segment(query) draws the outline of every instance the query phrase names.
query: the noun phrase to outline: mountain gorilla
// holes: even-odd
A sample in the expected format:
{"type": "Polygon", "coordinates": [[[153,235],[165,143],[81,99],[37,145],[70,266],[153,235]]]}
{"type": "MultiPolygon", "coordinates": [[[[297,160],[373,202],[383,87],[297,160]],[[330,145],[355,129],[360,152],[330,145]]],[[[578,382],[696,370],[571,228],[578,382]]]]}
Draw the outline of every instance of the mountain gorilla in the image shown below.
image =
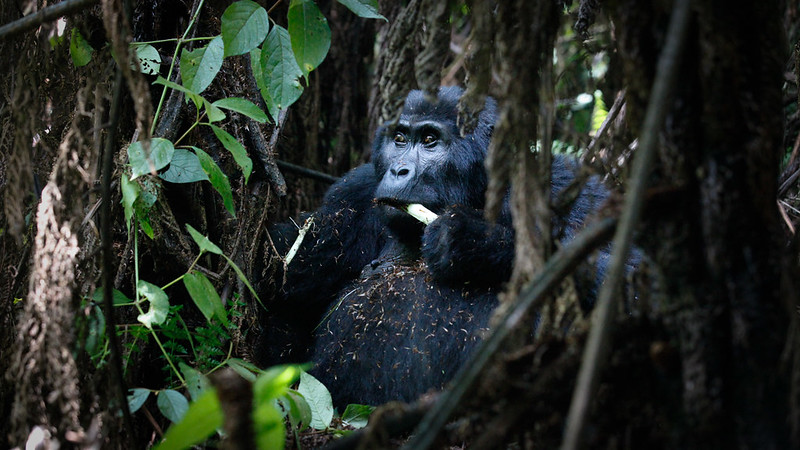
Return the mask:
{"type": "MultiPolygon", "coordinates": [[[[432,388],[440,389],[466,361],[481,336],[497,303],[497,293],[510,276],[514,254],[514,234],[507,200],[495,225],[486,222],[483,212],[487,178],[484,163],[496,116],[494,100],[489,99],[475,131],[461,138],[456,122],[458,101],[463,91],[458,88],[440,88],[436,103],[429,103],[419,90],[409,93],[400,120],[378,129],[373,145],[372,162],[353,169],[327,191],[321,207],[312,215],[313,225],[287,270],[281,294],[269,307],[272,318],[264,326],[263,346],[275,349],[277,330],[290,329],[293,333],[279,355],[262,356],[262,363],[314,360],[313,373],[329,388],[337,405],[352,403],[380,404],[390,400],[410,401],[432,388]],[[427,228],[402,210],[385,203],[420,203],[439,215],[427,228]]],[[[605,200],[607,192],[596,180],[590,180],[567,216],[554,221],[554,234],[563,240],[570,239],[587,215],[605,200]]],[[[557,157],[553,167],[553,194],[560,192],[573,178],[574,162],[557,157]]],[[[272,239],[282,255],[298,234],[292,225],[272,228],[272,239]]],[[[582,295],[587,302],[593,302],[595,279],[582,295]]]]}

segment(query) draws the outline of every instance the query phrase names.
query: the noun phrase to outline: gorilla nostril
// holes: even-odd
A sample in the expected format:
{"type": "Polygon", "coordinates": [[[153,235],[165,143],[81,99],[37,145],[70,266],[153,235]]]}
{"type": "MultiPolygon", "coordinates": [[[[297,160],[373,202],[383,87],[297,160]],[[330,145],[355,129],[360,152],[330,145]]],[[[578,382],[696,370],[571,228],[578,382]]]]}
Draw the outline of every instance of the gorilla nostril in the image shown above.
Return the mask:
{"type": "Polygon", "coordinates": [[[409,169],[405,168],[401,168],[401,169],[397,171],[397,176],[405,176],[409,174],[409,169]]]}

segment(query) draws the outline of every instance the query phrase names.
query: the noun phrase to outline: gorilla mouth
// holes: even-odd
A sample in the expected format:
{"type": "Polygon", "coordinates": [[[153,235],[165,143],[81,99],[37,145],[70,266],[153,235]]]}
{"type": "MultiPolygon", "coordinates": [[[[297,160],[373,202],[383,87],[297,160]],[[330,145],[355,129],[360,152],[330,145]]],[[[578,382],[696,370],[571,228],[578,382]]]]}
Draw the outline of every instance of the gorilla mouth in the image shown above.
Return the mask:
{"type": "Polygon", "coordinates": [[[383,198],[381,199],[376,199],[376,203],[380,205],[384,205],[392,207],[392,209],[398,210],[406,213],[425,225],[429,224],[434,220],[438,218],[438,215],[420,203],[414,203],[402,202],[396,199],[383,198]]]}

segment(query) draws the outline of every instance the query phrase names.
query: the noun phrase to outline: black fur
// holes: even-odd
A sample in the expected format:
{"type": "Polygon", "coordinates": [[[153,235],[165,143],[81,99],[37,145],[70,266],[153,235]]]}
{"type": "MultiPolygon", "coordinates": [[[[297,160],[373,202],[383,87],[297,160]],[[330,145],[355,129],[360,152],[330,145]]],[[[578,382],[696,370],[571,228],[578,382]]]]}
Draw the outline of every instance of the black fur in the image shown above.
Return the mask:
{"type": "MultiPolygon", "coordinates": [[[[428,103],[420,91],[409,93],[399,123],[386,125],[376,133],[371,162],[352,170],[328,191],[321,206],[314,214],[314,225],[288,269],[281,297],[270,305],[272,320],[265,325],[266,347],[276,343],[269,338],[277,330],[289,330],[293,348],[276,359],[299,362],[309,357],[316,363],[312,373],[328,386],[338,406],[354,403],[380,404],[390,400],[410,401],[431,389],[440,389],[464,363],[485,330],[499,291],[510,276],[514,253],[514,234],[507,200],[495,225],[485,222],[483,210],[487,179],[484,163],[496,116],[494,103],[490,98],[474,132],[461,138],[456,123],[457,103],[462,91],[457,88],[441,88],[436,105],[428,103]],[[441,216],[425,228],[407,214],[376,200],[423,204],[441,216]]],[[[590,180],[569,212],[554,221],[555,235],[568,241],[588,215],[604,201],[608,193],[596,180],[590,180]]],[[[573,180],[574,162],[558,157],[553,167],[553,193],[558,193],[573,180]]],[[[284,226],[270,230],[279,252],[289,248],[296,234],[284,226]]],[[[597,280],[590,279],[583,294],[586,306],[592,303],[597,280]]]]}

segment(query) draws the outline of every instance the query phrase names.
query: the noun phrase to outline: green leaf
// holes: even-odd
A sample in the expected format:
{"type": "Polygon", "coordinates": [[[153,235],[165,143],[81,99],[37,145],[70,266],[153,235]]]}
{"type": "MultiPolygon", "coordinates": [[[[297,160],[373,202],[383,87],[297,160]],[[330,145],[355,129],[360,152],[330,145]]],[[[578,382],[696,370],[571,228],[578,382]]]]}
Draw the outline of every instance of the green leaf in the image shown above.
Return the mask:
{"type": "Polygon", "coordinates": [[[128,389],[131,393],[127,396],[128,402],[128,406],[131,414],[135,413],[146,401],[148,399],[151,392],[149,389],[139,388],[135,388],[133,389],[128,389]]]}
{"type": "Polygon", "coordinates": [[[292,0],[288,12],[288,31],[291,37],[291,45],[297,61],[305,77],[325,59],[331,44],[331,32],[326,19],[312,0],[292,0]]]}
{"type": "Polygon", "coordinates": [[[254,297],[260,305],[264,306],[258,295],[247,278],[243,272],[230,258],[225,255],[223,255],[227,261],[229,265],[233,268],[239,278],[246,286],[254,297]]]}
{"type": "Polygon", "coordinates": [[[221,31],[225,49],[224,56],[240,55],[248,52],[257,47],[265,38],[269,29],[269,18],[266,10],[255,2],[248,0],[242,0],[233,3],[226,9],[221,18],[221,31]]]}
{"type": "Polygon", "coordinates": [[[204,171],[208,176],[213,188],[222,196],[224,206],[233,217],[236,217],[233,201],[232,192],[228,178],[209,155],[197,147],[192,147],[199,159],[204,171]]]}
{"type": "Polygon", "coordinates": [[[77,67],[82,67],[88,64],[91,60],[91,55],[94,50],[88,42],[86,41],[77,28],[72,28],[69,48],[70,54],[73,64],[77,67]]]}
{"type": "Polygon", "coordinates": [[[358,16],[364,18],[369,18],[382,19],[388,22],[388,20],[378,12],[378,5],[377,0],[338,0],[339,3],[345,6],[358,16]]]}
{"type": "Polygon", "coordinates": [[[187,231],[188,231],[195,242],[199,247],[201,251],[206,251],[215,254],[224,256],[222,251],[217,245],[212,242],[205,236],[188,224],[186,224],[187,231]]]}
{"type": "Polygon", "coordinates": [[[267,82],[263,74],[263,70],[261,62],[262,49],[257,48],[250,52],[250,57],[251,69],[260,93],[266,104],[269,113],[276,119],[277,117],[278,110],[273,101],[267,87],[267,82]]]}
{"type": "Polygon", "coordinates": [[[341,417],[342,421],[356,428],[362,428],[367,425],[370,414],[374,411],[375,407],[367,405],[355,404],[348,404],[341,417]]]}
{"type": "Polygon", "coordinates": [[[256,373],[261,373],[262,371],[256,366],[248,362],[238,358],[231,358],[227,360],[228,366],[233,370],[239,374],[243,378],[251,382],[256,381],[256,373]]]}
{"type": "MultiPolygon", "coordinates": [[[[112,297],[114,306],[122,304],[131,303],[134,301],[128,298],[120,291],[112,288],[112,297]]],[[[103,304],[103,294],[102,287],[100,287],[95,290],[92,297],[92,300],[99,304],[103,304]]]]}
{"type": "Polygon", "coordinates": [[[285,394],[289,388],[302,373],[301,367],[294,365],[281,365],[271,367],[258,376],[253,385],[254,403],[271,403],[271,401],[285,394]]]}
{"type": "Polygon", "coordinates": [[[166,389],[159,392],[157,399],[157,405],[162,414],[174,423],[180,422],[187,412],[189,405],[185,397],[180,393],[171,389],[166,389]]]}
{"type": "Polygon", "coordinates": [[[258,403],[254,402],[256,406],[253,412],[253,430],[257,448],[263,450],[283,449],[285,445],[285,435],[286,433],[282,415],[277,409],[274,402],[258,403]]]}
{"type": "Polygon", "coordinates": [[[215,432],[223,423],[223,412],[216,391],[212,388],[205,392],[187,408],[182,421],[174,424],[167,430],[163,441],[156,446],[154,450],[169,450],[186,449],[205,440],[215,432]]]}
{"type": "Polygon", "coordinates": [[[232,97],[218,100],[212,103],[212,105],[221,108],[230,110],[244,115],[260,123],[265,123],[267,120],[267,116],[260,108],[250,101],[243,98],[232,97]]]}
{"type": "Polygon", "coordinates": [[[201,93],[210,85],[222,66],[224,50],[224,45],[221,37],[217,36],[208,43],[207,46],[191,51],[183,50],[180,59],[180,68],[183,86],[196,93],[201,93]]]}
{"type": "Polygon", "coordinates": [[[330,424],[333,417],[333,407],[331,395],[326,387],[313,376],[303,371],[300,376],[300,382],[297,391],[303,395],[312,411],[312,420],[310,424],[312,428],[319,430],[327,429],[330,424]]]}
{"type": "Polygon", "coordinates": [[[252,173],[253,163],[251,159],[247,156],[247,152],[243,145],[230,134],[226,131],[210,123],[209,125],[216,136],[227,150],[231,153],[234,159],[242,170],[245,178],[245,184],[248,182],[250,174],[252,173]]]}
{"type": "Polygon", "coordinates": [[[183,281],[186,288],[194,302],[206,318],[209,323],[211,323],[211,319],[216,316],[223,324],[228,325],[227,313],[221,300],[212,283],[202,274],[198,272],[184,274],[183,281]]]}
{"type": "Polygon", "coordinates": [[[201,106],[204,103],[205,99],[197,93],[183,86],[158,76],[156,80],[152,83],[165,86],[179,91],[184,93],[187,97],[187,102],[190,98],[199,110],[201,106]]]}
{"type": "Polygon", "coordinates": [[[122,202],[124,211],[124,215],[128,234],[130,234],[130,227],[134,212],[134,204],[140,193],[140,188],[137,182],[131,181],[126,174],[122,175],[120,184],[122,196],[122,202]]]}
{"type": "Polygon", "coordinates": [[[288,414],[292,427],[301,432],[308,428],[312,418],[312,413],[310,408],[304,397],[297,391],[289,389],[284,396],[280,397],[280,402],[288,414]]]}
{"type": "Polygon", "coordinates": [[[175,183],[187,183],[208,180],[208,177],[203,170],[199,160],[195,153],[184,149],[175,149],[171,161],[167,170],[159,174],[160,178],[168,182],[175,183]]]}
{"type": "Polygon", "coordinates": [[[188,391],[192,400],[197,401],[206,390],[211,386],[207,378],[200,372],[183,362],[178,362],[179,368],[185,379],[187,388],[188,391]]]}
{"type": "Polygon", "coordinates": [[[151,172],[151,168],[156,171],[161,169],[168,165],[171,161],[175,150],[172,142],[163,138],[150,138],[149,159],[145,152],[142,141],[138,141],[131,144],[127,150],[132,171],[131,180],[135,179],[141,175],[146,174],[151,172]]]}
{"type": "Polygon", "coordinates": [[[285,110],[299,98],[303,90],[298,78],[304,74],[298,65],[291,47],[291,42],[288,31],[284,28],[279,26],[274,26],[270,32],[263,46],[260,59],[261,71],[268,94],[265,98],[269,111],[273,118],[277,118],[279,110],[285,110]]]}
{"type": "Polygon", "coordinates": [[[130,48],[138,60],[138,66],[132,63],[131,65],[132,69],[140,71],[145,74],[156,75],[159,73],[161,61],[161,57],[157,50],[151,44],[131,43],[130,48]]]}
{"type": "Polygon", "coordinates": [[[225,119],[226,117],[225,113],[219,108],[206,100],[207,99],[203,99],[204,106],[208,120],[212,123],[221,121],[225,119]]]}
{"type": "Polygon", "coordinates": [[[136,319],[152,330],[153,325],[159,325],[165,322],[169,309],[169,304],[168,297],[161,288],[143,280],[138,280],[137,289],[138,294],[144,297],[150,303],[148,312],[144,314],[140,314],[136,319]]]}

